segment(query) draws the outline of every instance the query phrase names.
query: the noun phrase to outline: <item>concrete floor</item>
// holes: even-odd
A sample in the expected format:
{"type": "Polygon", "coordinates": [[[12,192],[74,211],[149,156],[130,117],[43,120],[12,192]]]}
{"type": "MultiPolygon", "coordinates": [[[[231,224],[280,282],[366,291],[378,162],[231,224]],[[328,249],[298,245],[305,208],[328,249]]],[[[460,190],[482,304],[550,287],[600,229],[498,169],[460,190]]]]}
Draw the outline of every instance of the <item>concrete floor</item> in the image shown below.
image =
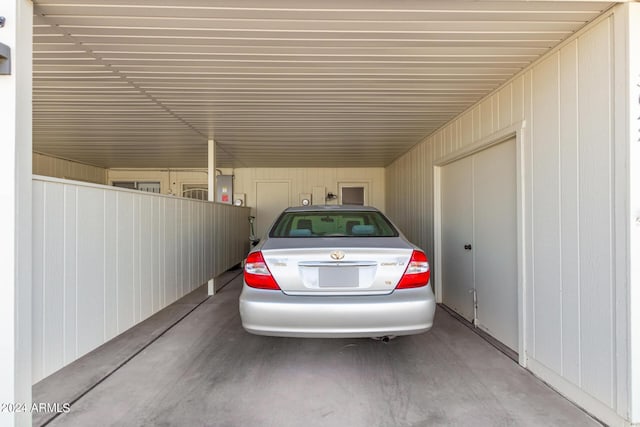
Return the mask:
{"type": "MultiPolygon", "coordinates": [[[[387,344],[369,339],[303,339],[260,337],[248,334],[241,328],[237,305],[242,280],[238,277],[214,297],[207,299],[177,323],[73,404],[70,413],[58,416],[47,425],[56,426],[116,425],[121,426],[494,426],[596,426],[601,425],[516,364],[443,310],[438,310],[434,329],[426,334],[398,338],[387,344]]],[[[66,368],[53,379],[44,380],[34,397],[37,402],[46,389],[51,402],[55,390],[70,389],[73,372],[66,368]]],[[[90,355],[82,366],[92,363],[90,355]]]]}

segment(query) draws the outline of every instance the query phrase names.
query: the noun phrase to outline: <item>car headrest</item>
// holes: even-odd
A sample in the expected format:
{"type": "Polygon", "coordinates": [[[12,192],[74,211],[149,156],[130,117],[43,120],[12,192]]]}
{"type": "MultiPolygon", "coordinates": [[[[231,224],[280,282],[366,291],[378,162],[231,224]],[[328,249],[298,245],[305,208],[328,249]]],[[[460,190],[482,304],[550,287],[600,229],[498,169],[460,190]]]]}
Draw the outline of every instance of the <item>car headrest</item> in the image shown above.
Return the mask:
{"type": "Polygon", "coordinates": [[[372,225],[354,225],[352,229],[352,234],[355,235],[373,235],[375,231],[374,226],[372,225]]]}
{"type": "Polygon", "coordinates": [[[298,237],[307,236],[311,236],[312,234],[311,230],[306,228],[304,229],[294,229],[290,230],[289,235],[289,236],[298,237]]]}

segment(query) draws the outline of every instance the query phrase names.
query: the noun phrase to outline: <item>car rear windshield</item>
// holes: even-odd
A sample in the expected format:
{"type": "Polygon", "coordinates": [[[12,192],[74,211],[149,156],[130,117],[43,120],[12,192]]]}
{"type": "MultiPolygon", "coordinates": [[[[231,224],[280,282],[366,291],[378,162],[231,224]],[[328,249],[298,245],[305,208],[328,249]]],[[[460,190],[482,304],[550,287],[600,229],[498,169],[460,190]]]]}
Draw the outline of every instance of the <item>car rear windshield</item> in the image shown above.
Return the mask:
{"type": "Polygon", "coordinates": [[[341,211],[323,212],[284,212],[271,229],[269,236],[277,238],[290,237],[325,237],[329,236],[352,237],[398,237],[398,232],[380,212],[374,211],[341,211]]]}

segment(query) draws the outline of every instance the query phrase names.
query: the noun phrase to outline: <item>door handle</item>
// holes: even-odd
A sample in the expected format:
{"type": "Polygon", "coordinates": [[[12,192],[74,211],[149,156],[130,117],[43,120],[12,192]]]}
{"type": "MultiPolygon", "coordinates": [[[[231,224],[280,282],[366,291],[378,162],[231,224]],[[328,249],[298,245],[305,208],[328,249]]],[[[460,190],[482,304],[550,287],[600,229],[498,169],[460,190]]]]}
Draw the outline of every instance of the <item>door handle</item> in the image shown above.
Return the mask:
{"type": "Polygon", "coordinates": [[[465,250],[472,250],[472,245],[470,244],[465,244],[464,247],[465,250]]]}

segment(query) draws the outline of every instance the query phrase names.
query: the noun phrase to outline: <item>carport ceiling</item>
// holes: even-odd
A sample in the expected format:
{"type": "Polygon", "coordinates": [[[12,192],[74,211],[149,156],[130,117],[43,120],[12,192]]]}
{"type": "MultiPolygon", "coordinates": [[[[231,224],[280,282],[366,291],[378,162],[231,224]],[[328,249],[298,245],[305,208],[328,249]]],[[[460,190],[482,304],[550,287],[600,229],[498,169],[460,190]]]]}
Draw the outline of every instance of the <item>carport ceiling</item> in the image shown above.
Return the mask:
{"type": "Polygon", "coordinates": [[[34,23],[34,151],[105,167],[206,167],[207,139],[215,138],[219,167],[259,167],[384,166],[609,8],[612,2],[574,1],[335,0],[313,1],[291,0],[145,0],[133,2],[121,0],[36,0],[34,23]]]}

